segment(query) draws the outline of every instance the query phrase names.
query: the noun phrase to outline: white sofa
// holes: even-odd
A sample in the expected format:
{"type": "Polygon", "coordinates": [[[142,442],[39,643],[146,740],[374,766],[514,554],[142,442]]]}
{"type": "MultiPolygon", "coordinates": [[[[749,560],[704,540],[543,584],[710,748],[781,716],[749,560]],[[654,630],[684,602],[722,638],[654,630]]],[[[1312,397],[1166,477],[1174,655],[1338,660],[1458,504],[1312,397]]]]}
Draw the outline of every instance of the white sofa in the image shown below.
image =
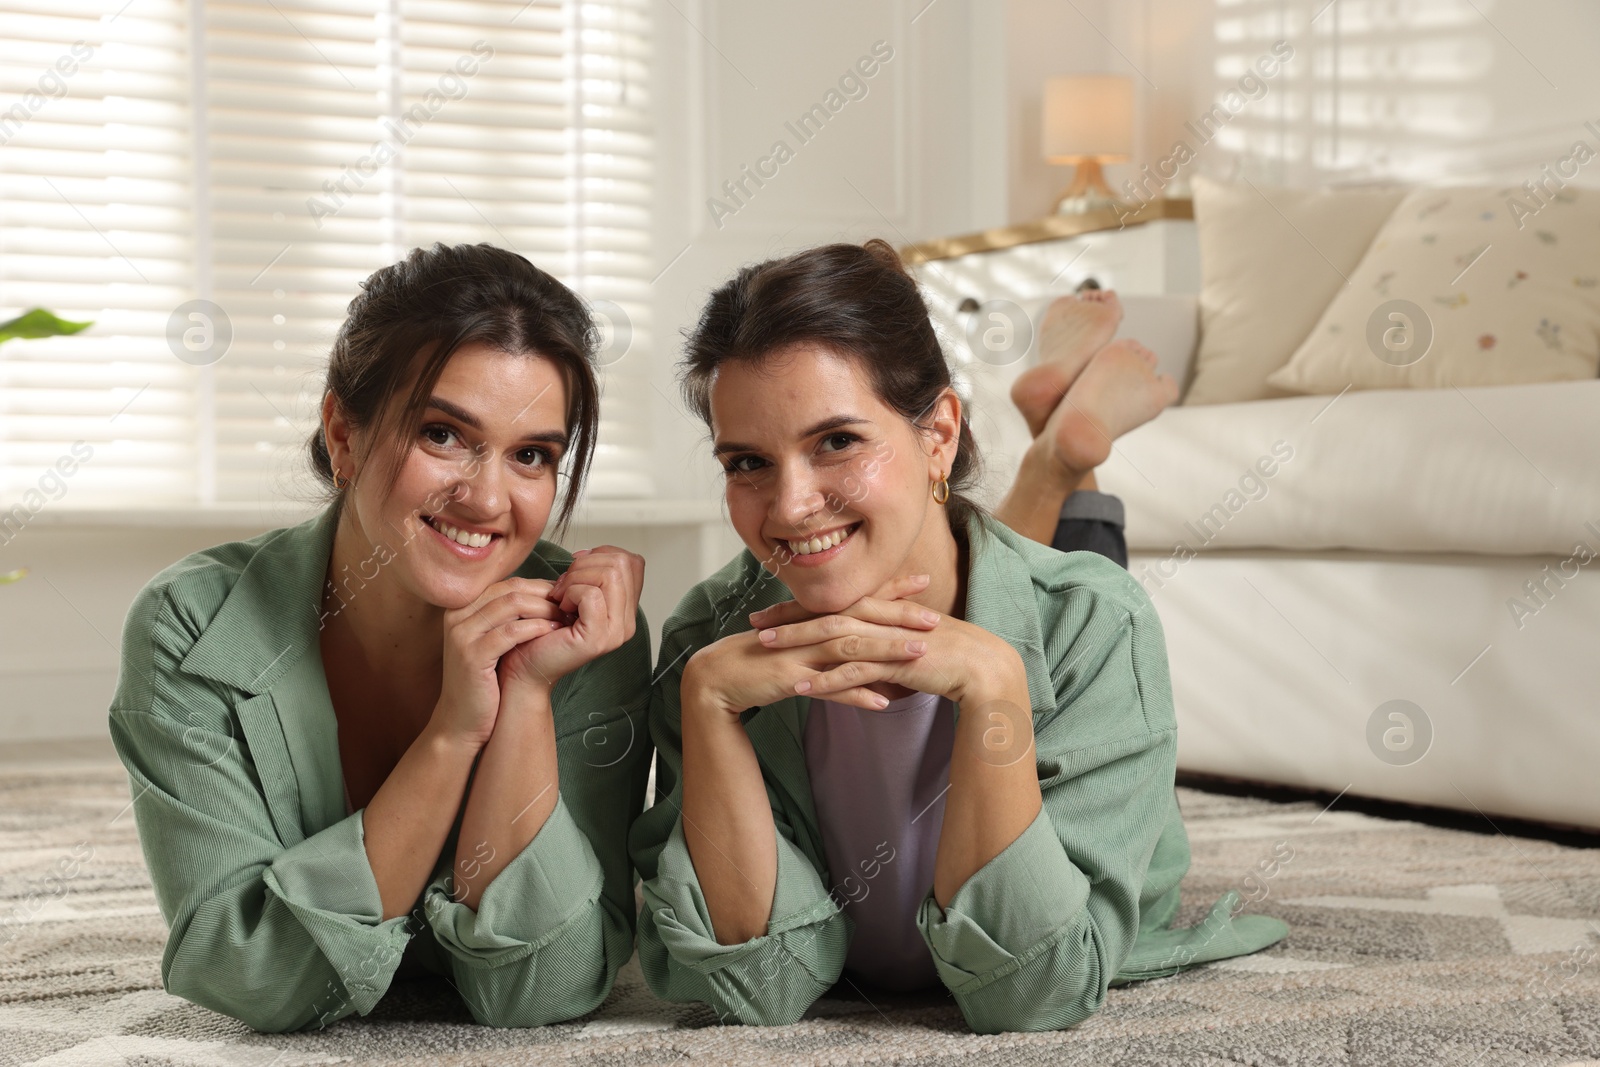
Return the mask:
{"type": "Polygon", "coordinates": [[[1599,380],[1454,390],[1383,390],[1172,409],[1122,440],[1099,482],[1125,501],[1131,569],[1150,594],[1166,629],[1180,724],[1180,766],[1188,770],[1600,829],[1600,417],[1599,380]]]}
{"type": "MultiPolygon", "coordinates": [[[[1185,771],[1600,829],[1600,557],[1600,505],[1600,380],[1466,389],[1371,390],[1171,409],[1119,441],[1099,483],[1126,503],[1130,568],[1150,593],[1166,632],[1180,732],[1179,765],[1185,771]]],[[[994,260],[1004,253],[965,256],[921,277],[952,351],[962,345],[960,297],[1007,297],[1031,312],[1076,281],[1073,275],[1031,284],[994,260]]],[[[1024,362],[997,367],[970,360],[964,370],[975,427],[988,456],[992,491],[1013,472],[1027,435],[1005,394],[1024,362]]],[[[1154,347],[1164,368],[1186,381],[1196,338],[1196,297],[1133,294],[1113,277],[1129,311],[1121,331],[1154,347]]]]}

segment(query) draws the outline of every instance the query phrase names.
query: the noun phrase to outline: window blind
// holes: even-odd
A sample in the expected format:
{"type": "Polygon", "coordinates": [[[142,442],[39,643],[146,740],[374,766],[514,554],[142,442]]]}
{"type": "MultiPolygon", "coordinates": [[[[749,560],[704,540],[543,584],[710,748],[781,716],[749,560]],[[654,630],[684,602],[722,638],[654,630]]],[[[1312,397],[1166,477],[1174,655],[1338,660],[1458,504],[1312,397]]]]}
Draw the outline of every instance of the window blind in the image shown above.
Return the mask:
{"type": "Polygon", "coordinates": [[[419,245],[485,241],[519,252],[591,300],[605,329],[603,422],[590,494],[639,497],[653,493],[647,438],[650,139],[648,120],[649,23],[645,0],[523,2],[519,0],[139,0],[128,7],[7,1],[0,22],[5,100],[19,96],[61,54],[88,50],[65,91],[1,134],[0,316],[38,305],[96,325],[78,336],[8,342],[0,353],[0,504],[16,501],[79,439],[94,452],[65,483],[75,506],[174,506],[301,499],[309,485],[300,448],[315,426],[327,348],[362,277],[419,245]]]}
{"type": "Polygon", "coordinates": [[[1539,163],[1558,158],[1582,130],[1581,94],[1569,94],[1574,108],[1553,94],[1525,107],[1493,107],[1492,78],[1507,77],[1538,92],[1545,84],[1543,66],[1520,53],[1500,28],[1512,29],[1505,12],[1471,0],[1435,0],[1420,4],[1291,3],[1287,0],[1225,0],[1217,5],[1215,65],[1217,96],[1232,91],[1279,39],[1292,43],[1295,59],[1270,81],[1260,98],[1248,100],[1216,135],[1213,169],[1221,177],[1240,176],[1259,182],[1302,186],[1387,180],[1415,184],[1445,181],[1521,181],[1537,173],[1539,163]]]}

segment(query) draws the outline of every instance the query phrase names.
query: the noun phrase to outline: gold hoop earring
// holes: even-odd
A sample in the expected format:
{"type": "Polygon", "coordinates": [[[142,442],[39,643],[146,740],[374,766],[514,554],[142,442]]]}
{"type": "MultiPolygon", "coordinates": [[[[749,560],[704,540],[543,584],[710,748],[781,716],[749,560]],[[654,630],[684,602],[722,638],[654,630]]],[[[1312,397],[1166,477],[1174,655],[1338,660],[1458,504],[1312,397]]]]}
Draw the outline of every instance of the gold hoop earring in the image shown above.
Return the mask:
{"type": "Polygon", "coordinates": [[[945,505],[949,499],[950,489],[947,478],[948,477],[942,476],[939,480],[932,485],[932,493],[934,501],[941,505],[945,505]]]}
{"type": "Polygon", "coordinates": [[[343,490],[349,483],[349,479],[342,478],[341,471],[335,467],[332,473],[333,479],[333,485],[336,490],[343,490]]]}

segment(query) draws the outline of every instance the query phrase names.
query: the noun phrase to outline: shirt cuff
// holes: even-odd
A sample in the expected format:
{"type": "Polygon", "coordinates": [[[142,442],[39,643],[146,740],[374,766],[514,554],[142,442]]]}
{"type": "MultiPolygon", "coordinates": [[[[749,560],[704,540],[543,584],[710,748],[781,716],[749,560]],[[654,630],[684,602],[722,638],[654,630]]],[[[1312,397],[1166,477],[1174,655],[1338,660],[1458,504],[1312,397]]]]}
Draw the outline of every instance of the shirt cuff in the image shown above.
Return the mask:
{"type": "Polygon", "coordinates": [[[660,939],[675,961],[705,975],[735,964],[782,941],[787,946],[792,939],[809,937],[805,929],[840,914],[839,907],[826,891],[814,866],[781,832],[776,835],[777,851],[776,887],[767,932],[738,944],[724,945],[716,940],[711,919],[685,840],[681,815],[659,855],[657,877],[644,884],[645,906],[650,909],[660,939]]]}
{"type": "Polygon", "coordinates": [[[265,873],[267,885],[294,910],[331,913],[371,925],[382,922],[382,901],[364,846],[364,828],[362,812],[358,811],[286,849],[276,857],[265,873]]]}
{"type": "Polygon", "coordinates": [[[337,970],[356,1011],[366,1015],[384,994],[411,934],[407,915],[384,920],[381,896],[365,851],[363,812],[358,811],[279,853],[262,875],[267,891],[280,898],[337,970]]]}
{"type": "Polygon", "coordinates": [[[1014,841],[971,876],[955,893],[948,908],[941,909],[930,890],[919,909],[918,924],[943,982],[956,993],[1004,968],[1014,969],[1058,939],[1084,911],[1089,897],[1089,881],[1067,856],[1043,806],[1033,821],[1014,841]]]}
{"type": "Polygon", "coordinates": [[[454,957],[499,966],[521,959],[556,937],[570,922],[590,912],[601,894],[603,873],[589,841],[574,820],[561,795],[534,839],[484,888],[476,910],[451,898],[451,864],[446,864],[424,892],[424,913],[438,940],[454,957]]]}

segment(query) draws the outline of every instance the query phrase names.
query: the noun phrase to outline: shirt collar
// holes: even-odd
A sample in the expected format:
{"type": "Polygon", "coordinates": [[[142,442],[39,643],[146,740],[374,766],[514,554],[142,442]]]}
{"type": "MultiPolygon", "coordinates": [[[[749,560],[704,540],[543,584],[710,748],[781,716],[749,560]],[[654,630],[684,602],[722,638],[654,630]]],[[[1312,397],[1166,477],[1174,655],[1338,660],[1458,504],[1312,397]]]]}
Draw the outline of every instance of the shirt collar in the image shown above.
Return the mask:
{"type": "Polygon", "coordinates": [[[340,509],[337,500],[303,523],[264,534],[217,613],[182,661],[182,670],[221,682],[256,696],[269,690],[318,640],[322,594],[340,509]]]}
{"type": "Polygon", "coordinates": [[[966,589],[965,620],[1007,641],[1019,653],[1025,669],[1034,710],[1054,708],[1054,689],[1045,657],[1039,606],[1033,580],[1036,562],[1028,557],[1046,548],[1019,535],[997,519],[974,510],[967,521],[969,560],[966,589]]]}

